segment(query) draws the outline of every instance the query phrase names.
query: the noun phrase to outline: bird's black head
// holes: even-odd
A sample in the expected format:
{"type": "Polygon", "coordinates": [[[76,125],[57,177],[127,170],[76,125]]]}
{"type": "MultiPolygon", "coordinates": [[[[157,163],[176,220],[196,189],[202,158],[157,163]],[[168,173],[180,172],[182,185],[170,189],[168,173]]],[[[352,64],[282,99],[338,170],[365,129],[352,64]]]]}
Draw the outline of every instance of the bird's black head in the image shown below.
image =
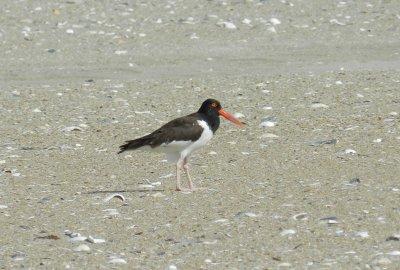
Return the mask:
{"type": "Polygon", "coordinates": [[[209,116],[215,116],[219,117],[219,110],[222,108],[220,102],[214,99],[206,99],[202,104],[199,110],[197,111],[200,113],[202,113],[209,116]]]}
{"type": "Polygon", "coordinates": [[[241,122],[231,114],[222,109],[220,102],[214,99],[206,99],[202,104],[199,110],[197,111],[201,114],[204,115],[207,121],[212,128],[214,132],[218,128],[219,124],[219,116],[221,116],[237,125],[237,126],[242,127],[244,124],[241,122]]]}

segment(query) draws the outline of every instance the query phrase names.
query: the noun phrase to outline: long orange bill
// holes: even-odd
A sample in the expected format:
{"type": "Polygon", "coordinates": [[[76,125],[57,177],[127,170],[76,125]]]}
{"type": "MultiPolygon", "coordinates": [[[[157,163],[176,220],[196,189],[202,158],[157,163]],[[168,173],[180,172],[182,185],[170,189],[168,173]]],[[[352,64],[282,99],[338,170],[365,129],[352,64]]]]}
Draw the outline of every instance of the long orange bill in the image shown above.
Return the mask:
{"type": "Polygon", "coordinates": [[[231,114],[222,109],[221,109],[218,111],[219,115],[223,116],[224,118],[230,121],[239,127],[243,127],[244,125],[244,123],[243,123],[238,119],[231,114]]]}

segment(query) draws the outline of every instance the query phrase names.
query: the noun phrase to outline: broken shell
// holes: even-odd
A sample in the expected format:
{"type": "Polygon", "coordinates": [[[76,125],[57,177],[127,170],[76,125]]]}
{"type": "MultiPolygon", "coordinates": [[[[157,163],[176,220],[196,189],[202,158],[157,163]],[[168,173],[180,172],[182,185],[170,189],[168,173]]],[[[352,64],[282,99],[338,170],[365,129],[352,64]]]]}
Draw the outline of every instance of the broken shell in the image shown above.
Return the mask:
{"type": "Polygon", "coordinates": [[[300,213],[295,215],[294,214],[293,219],[298,220],[304,220],[308,219],[308,214],[306,213],[300,213]]]}
{"type": "Polygon", "coordinates": [[[71,127],[66,127],[61,130],[61,131],[65,132],[78,131],[82,131],[84,130],[80,127],[76,126],[69,126],[71,127]]]}
{"type": "Polygon", "coordinates": [[[296,230],[292,229],[287,229],[282,231],[281,231],[280,235],[283,236],[289,235],[293,235],[296,234],[296,230]]]}
{"type": "Polygon", "coordinates": [[[93,238],[93,237],[89,235],[86,240],[88,242],[96,244],[99,243],[104,243],[107,242],[103,239],[97,238],[93,238]]]}
{"type": "Polygon", "coordinates": [[[111,258],[113,259],[109,260],[109,263],[114,264],[125,264],[127,263],[126,260],[125,260],[121,258],[111,258]]]}
{"type": "Polygon", "coordinates": [[[121,194],[115,193],[113,194],[112,194],[108,196],[104,199],[104,202],[107,202],[114,198],[118,198],[119,199],[123,202],[125,202],[125,197],[121,194]]]}
{"type": "Polygon", "coordinates": [[[90,251],[90,247],[85,244],[81,244],[83,245],[79,245],[78,247],[74,248],[74,251],[81,252],[86,252],[90,251]]]}

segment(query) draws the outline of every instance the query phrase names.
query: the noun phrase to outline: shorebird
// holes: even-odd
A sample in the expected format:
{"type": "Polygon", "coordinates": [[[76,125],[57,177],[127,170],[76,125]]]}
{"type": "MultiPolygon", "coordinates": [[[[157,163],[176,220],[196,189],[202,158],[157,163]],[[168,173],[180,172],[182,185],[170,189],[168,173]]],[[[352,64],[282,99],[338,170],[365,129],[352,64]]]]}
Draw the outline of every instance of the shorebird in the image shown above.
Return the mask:
{"type": "Polygon", "coordinates": [[[126,151],[139,149],[166,153],[167,162],[176,163],[176,191],[185,191],[188,189],[182,189],[180,173],[182,169],[185,171],[188,181],[189,191],[195,190],[189,171],[189,164],[188,166],[189,157],[193,151],[200,149],[210,141],[220,125],[220,120],[219,115],[241,127],[245,125],[231,114],[222,109],[220,102],[214,99],[207,99],[202,104],[198,111],[194,113],[172,120],[153,132],[137,139],[131,140],[120,146],[120,150],[118,154],[126,151]]]}

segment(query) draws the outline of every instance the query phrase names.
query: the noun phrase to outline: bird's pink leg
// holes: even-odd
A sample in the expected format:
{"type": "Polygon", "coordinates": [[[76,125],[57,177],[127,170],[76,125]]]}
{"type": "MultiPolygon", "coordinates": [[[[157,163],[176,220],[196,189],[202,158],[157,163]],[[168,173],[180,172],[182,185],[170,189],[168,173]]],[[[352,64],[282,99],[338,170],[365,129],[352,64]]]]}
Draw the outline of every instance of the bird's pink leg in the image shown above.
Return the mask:
{"type": "Polygon", "coordinates": [[[184,158],[183,165],[184,170],[187,175],[189,187],[189,190],[193,191],[194,189],[195,191],[195,188],[192,181],[191,177],[189,173],[189,168],[188,159],[186,158],[184,158]]]}
{"type": "Polygon", "coordinates": [[[182,162],[183,161],[179,160],[176,165],[176,190],[178,191],[182,191],[182,190],[180,182],[180,171],[182,167],[182,162]]]}

